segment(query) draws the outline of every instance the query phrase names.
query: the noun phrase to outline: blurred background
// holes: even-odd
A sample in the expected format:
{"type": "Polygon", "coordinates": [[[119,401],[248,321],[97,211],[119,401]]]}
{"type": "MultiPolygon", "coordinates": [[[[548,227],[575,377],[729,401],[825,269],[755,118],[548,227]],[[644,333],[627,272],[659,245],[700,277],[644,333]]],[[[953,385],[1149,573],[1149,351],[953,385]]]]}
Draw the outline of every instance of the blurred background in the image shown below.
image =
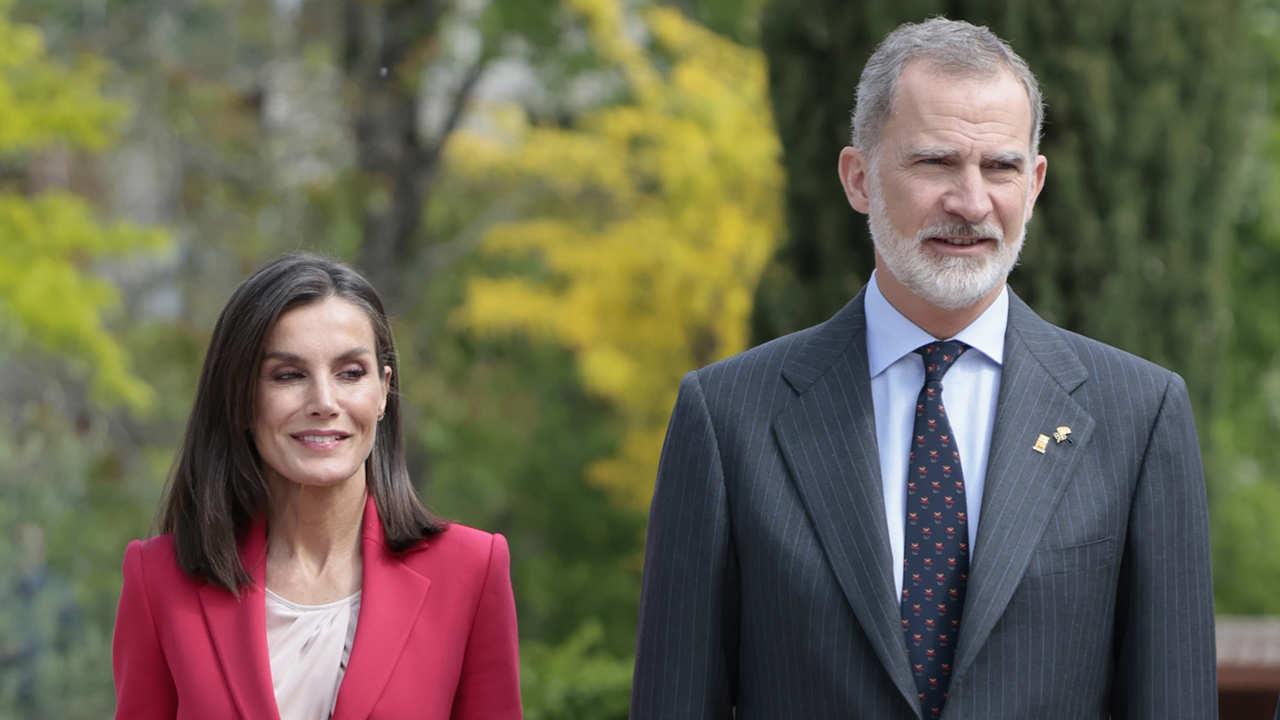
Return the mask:
{"type": "Polygon", "coordinates": [[[863,0],[0,0],[0,718],[103,718],[113,711],[109,644],[126,541],[149,535],[217,311],[248,272],[282,252],[304,248],[350,260],[375,282],[395,316],[412,472],[430,506],[448,518],[506,534],[511,541],[527,717],[604,720],[626,717],[646,512],[668,414],[682,373],[830,315],[859,290],[873,265],[865,221],[846,206],[835,172],[857,76],[874,43],[898,23],[940,14],[989,25],[1031,63],[1049,103],[1043,143],[1050,170],[1012,286],[1048,319],[1155,360],[1185,376],[1196,407],[1213,519],[1216,605],[1234,645],[1222,646],[1223,682],[1265,706],[1280,685],[1280,660],[1255,647],[1280,613],[1280,5],[1276,0],[863,0]]]}

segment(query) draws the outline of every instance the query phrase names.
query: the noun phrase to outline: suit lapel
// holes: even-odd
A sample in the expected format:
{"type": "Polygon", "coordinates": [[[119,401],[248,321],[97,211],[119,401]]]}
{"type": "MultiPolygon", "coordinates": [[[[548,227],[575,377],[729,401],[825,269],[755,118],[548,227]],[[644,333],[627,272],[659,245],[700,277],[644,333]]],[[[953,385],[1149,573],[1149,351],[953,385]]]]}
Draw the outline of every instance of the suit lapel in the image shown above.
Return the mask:
{"type": "Polygon", "coordinates": [[[411,569],[402,559],[387,548],[374,501],[371,494],[367,501],[363,523],[362,576],[361,602],[354,641],[346,673],[342,681],[332,720],[362,720],[368,717],[387,683],[407,643],[414,625],[419,619],[431,581],[411,569]]]}
{"type": "Polygon", "coordinates": [[[266,642],[264,581],[265,573],[265,518],[259,518],[247,532],[240,548],[241,561],[254,581],[241,589],[238,598],[224,589],[207,583],[199,587],[199,596],[206,623],[233,700],[243,718],[279,718],[271,678],[269,657],[266,642]]]}
{"type": "Polygon", "coordinates": [[[917,692],[910,670],[895,593],[887,525],[884,514],[873,408],[865,349],[865,318],[862,292],[839,313],[814,331],[814,336],[784,364],[783,375],[798,394],[775,419],[773,427],[779,446],[836,578],[885,669],[911,707],[918,707],[917,692]]]}
{"type": "Polygon", "coordinates": [[[977,539],[971,564],[954,677],[958,679],[972,664],[1022,579],[1033,552],[1093,430],[1095,421],[1069,394],[1088,377],[1085,368],[1057,330],[1034,314],[1023,302],[1011,293],[1005,352],[977,539]],[[1071,429],[1070,443],[1048,442],[1042,454],[1033,449],[1040,434],[1052,437],[1056,427],[1064,425],[1071,429]]]}

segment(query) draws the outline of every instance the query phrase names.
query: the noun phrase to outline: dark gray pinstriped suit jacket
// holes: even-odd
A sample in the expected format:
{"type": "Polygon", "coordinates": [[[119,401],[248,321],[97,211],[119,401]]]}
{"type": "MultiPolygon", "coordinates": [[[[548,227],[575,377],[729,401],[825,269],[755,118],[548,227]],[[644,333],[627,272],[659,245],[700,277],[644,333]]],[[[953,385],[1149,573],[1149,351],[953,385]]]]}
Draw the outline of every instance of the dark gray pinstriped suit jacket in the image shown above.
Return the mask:
{"type": "MultiPolygon", "coordinates": [[[[862,294],[829,320],[686,375],[667,433],[649,523],[632,703],[632,720],[691,718],[860,718],[886,720],[919,718],[893,582],[866,357],[862,294]]],[[[1214,639],[1207,512],[1201,462],[1186,387],[1177,375],[1131,355],[1048,324],[1011,295],[1004,363],[982,509],[945,720],[1136,718],[1201,720],[1217,716],[1214,639]],[[1033,451],[1037,435],[1069,425],[1072,441],[1033,451]]]]}

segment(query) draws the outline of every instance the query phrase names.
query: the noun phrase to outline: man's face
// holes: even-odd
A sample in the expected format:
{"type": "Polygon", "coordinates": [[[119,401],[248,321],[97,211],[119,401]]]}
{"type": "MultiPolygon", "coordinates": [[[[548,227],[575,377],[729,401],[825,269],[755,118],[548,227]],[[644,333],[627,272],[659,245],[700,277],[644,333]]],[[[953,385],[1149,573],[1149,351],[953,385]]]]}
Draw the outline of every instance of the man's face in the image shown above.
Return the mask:
{"type": "Polygon", "coordinates": [[[848,148],[841,158],[841,176],[852,206],[868,215],[880,273],[888,280],[935,307],[946,310],[972,307],[997,296],[1017,259],[1032,206],[1042,186],[1046,165],[1044,156],[1030,156],[1031,107],[1024,87],[1006,70],[989,77],[968,77],[942,74],[926,62],[910,62],[901,75],[874,159],[848,148]]]}

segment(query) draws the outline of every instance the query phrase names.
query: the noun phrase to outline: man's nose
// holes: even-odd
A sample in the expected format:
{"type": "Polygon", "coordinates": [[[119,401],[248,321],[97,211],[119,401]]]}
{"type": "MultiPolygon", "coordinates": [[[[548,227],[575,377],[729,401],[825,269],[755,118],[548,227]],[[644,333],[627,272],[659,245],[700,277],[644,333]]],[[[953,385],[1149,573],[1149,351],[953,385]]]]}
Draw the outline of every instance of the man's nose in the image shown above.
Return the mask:
{"type": "Polygon", "coordinates": [[[966,167],[956,175],[954,185],[943,198],[943,210],[952,215],[958,217],[971,224],[978,224],[986,220],[992,211],[993,207],[987,185],[979,167],[966,167]]]}

